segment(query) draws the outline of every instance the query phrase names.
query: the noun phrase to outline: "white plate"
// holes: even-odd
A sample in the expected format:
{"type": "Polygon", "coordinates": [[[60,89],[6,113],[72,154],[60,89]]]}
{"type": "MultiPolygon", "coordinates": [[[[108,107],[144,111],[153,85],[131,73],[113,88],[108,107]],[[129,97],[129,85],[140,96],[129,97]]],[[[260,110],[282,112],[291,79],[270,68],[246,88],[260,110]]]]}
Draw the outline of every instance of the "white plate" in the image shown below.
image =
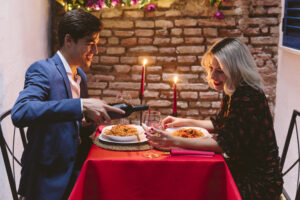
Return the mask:
{"type": "Polygon", "coordinates": [[[199,130],[205,135],[202,137],[190,138],[192,139],[207,138],[211,138],[212,136],[206,129],[198,127],[177,127],[175,128],[167,128],[166,131],[170,132],[170,134],[180,129],[188,129],[190,128],[199,130]]]}
{"type": "Polygon", "coordinates": [[[138,141],[137,136],[122,136],[124,137],[118,136],[113,136],[104,134],[105,130],[110,130],[114,125],[110,125],[112,126],[108,126],[104,128],[103,128],[102,132],[99,136],[99,139],[103,141],[112,143],[125,144],[140,143],[145,142],[148,140],[145,135],[144,130],[141,126],[137,125],[128,125],[136,128],[139,134],[140,141],[138,141]]]}

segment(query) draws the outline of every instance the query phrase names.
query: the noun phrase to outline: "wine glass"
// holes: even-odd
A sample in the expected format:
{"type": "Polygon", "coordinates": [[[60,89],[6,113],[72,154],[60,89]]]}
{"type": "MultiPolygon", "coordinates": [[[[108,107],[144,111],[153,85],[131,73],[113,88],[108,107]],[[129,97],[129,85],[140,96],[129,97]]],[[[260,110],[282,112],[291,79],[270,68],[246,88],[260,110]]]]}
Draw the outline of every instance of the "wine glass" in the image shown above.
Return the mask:
{"type": "Polygon", "coordinates": [[[142,122],[149,127],[152,127],[159,128],[161,123],[161,113],[158,111],[153,111],[149,109],[148,111],[144,111],[142,117],[142,122]]]}

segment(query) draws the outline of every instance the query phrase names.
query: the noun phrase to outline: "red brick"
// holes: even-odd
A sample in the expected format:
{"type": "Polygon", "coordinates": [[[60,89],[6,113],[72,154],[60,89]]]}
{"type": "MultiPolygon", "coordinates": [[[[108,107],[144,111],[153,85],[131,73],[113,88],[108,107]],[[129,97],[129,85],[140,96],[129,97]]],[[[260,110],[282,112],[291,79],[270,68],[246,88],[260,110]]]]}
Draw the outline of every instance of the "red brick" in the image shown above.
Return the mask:
{"type": "Polygon", "coordinates": [[[251,44],[258,45],[268,45],[272,44],[273,45],[277,45],[278,43],[278,38],[274,37],[262,36],[260,37],[252,37],[250,38],[251,42],[251,44]]]}
{"type": "Polygon", "coordinates": [[[102,25],[103,23],[104,28],[111,28],[126,29],[130,29],[134,27],[133,21],[125,20],[102,20],[102,25]]]}
{"type": "Polygon", "coordinates": [[[126,47],[129,46],[133,46],[137,44],[137,38],[125,38],[127,39],[122,39],[121,41],[121,45],[126,47]]]}
{"type": "Polygon", "coordinates": [[[197,24],[197,20],[193,19],[178,19],[180,20],[175,20],[175,26],[182,27],[187,27],[196,26],[197,24]]]}
{"type": "Polygon", "coordinates": [[[107,54],[111,54],[116,55],[117,54],[121,54],[125,53],[125,48],[123,47],[108,47],[107,50],[107,54]]]}
{"type": "Polygon", "coordinates": [[[159,92],[146,90],[144,92],[144,96],[147,98],[157,98],[159,96],[159,92]]]}
{"type": "Polygon", "coordinates": [[[135,26],[138,28],[154,28],[154,21],[146,20],[139,20],[135,22],[135,26]]]}
{"type": "Polygon", "coordinates": [[[108,43],[114,45],[120,44],[119,43],[119,38],[115,37],[112,37],[108,38],[108,43]]]}
{"type": "Polygon", "coordinates": [[[110,30],[104,29],[100,31],[100,38],[103,37],[108,37],[112,35],[112,31],[110,30]]]}
{"type": "Polygon", "coordinates": [[[239,36],[241,35],[241,31],[238,29],[233,29],[223,28],[225,29],[220,29],[219,31],[219,35],[225,37],[229,37],[227,36],[234,37],[239,36]]]}
{"type": "Polygon", "coordinates": [[[214,37],[218,36],[218,33],[216,28],[203,28],[203,35],[206,36],[214,36],[214,37]]]}
{"type": "Polygon", "coordinates": [[[134,31],[114,31],[114,35],[120,37],[130,37],[134,35],[134,31]]]}
{"type": "Polygon", "coordinates": [[[127,18],[140,18],[144,17],[144,11],[138,11],[134,10],[136,11],[124,11],[124,17],[127,18]]]}
{"type": "Polygon", "coordinates": [[[138,44],[142,44],[147,45],[148,44],[149,45],[153,43],[153,39],[151,38],[139,38],[138,40],[138,44]]]}
{"type": "Polygon", "coordinates": [[[167,90],[171,88],[169,84],[159,83],[149,83],[148,85],[147,83],[147,88],[150,90],[167,90]]]}
{"type": "Polygon", "coordinates": [[[102,93],[102,91],[98,89],[93,90],[95,89],[89,89],[88,92],[89,96],[100,96],[102,93]]]}
{"type": "Polygon", "coordinates": [[[176,49],[173,47],[163,47],[159,48],[159,53],[162,54],[172,54],[176,53],[176,49]]]}
{"type": "Polygon", "coordinates": [[[175,26],[174,25],[172,21],[168,20],[156,20],[155,23],[155,27],[167,28],[171,28],[175,26]]]}
{"type": "Polygon", "coordinates": [[[87,82],[88,88],[91,89],[105,89],[107,87],[108,83],[104,82],[87,82]]]}
{"type": "Polygon", "coordinates": [[[158,52],[158,48],[154,46],[139,46],[137,47],[129,48],[129,52],[136,53],[154,53],[158,52]]]}
{"type": "Polygon", "coordinates": [[[100,56],[100,63],[103,63],[114,64],[119,62],[119,57],[107,56],[100,56]]]}
{"type": "Polygon", "coordinates": [[[180,92],[180,98],[187,99],[197,99],[198,97],[198,96],[197,92],[180,92]]]}
{"type": "Polygon", "coordinates": [[[187,37],[185,38],[184,39],[186,44],[202,44],[204,42],[204,38],[202,37],[187,37]]]}
{"type": "Polygon", "coordinates": [[[181,12],[178,10],[169,10],[165,12],[166,17],[180,17],[181,16],[181,12]]]}
{"type": "Polygon", "coordinates": [[[157,82],[161,81],[161,76],[157,74],[148,74],[150,75],[146,75],[146,80],[149,82],[157,82]]]}
{"type": "Polygon", "coordinates": [[[156,36],[168,36],[169,34],[168,30],[165,28],[161,29],[155,31],[156,36]]]}
{"type": "Polygon", "coordinates": [[[235,27],[236,25],[235,18],[226,18],[222,20],[217,20],[219,19],[210,18],[212,19],[199,19],[198,22],[198,26],[203,27],[235,27]]]}
{"type": "Polygon", "coordinates": [[[205,49],[205,47],[203,46],[180,46],[176,48],[176,52],[178,52],[178,54],[195,54],[204,53],[205,49]]]}
{"type": "Polygon", "coordinates": [[[154,35],[154,31],[150,29],[136,29],[135,31],[135,35],[141,37],[150,37],[154,35]]]}
{"type": "Polygon", "coordinates": [[[199,93],[200,99],[210,100],[214,100],[218,99],[219,94],[216,92],[201,92],[199,93]]]}
{"type": "Polygon", "coordinates": [[[196,56],[178,56],[177,58],[179,63],[195,63],[197,60],[196,56]]]}
{"type": "Polygon", "coordinates": [[[175,28],[171,29],[171,35],[174,36],[180,36],[182,33],[183,32],[181,28],[175,28]]]}
{"type": "Polygon", "coordinates": [[[122,10],[114,9],[109,9],[107,10],[101,14],[101,16],[103,19],[108,18],[114,18],[121,17],[122,15],[122,10]]]}
{"type": "Polygon", "coordinates": [[[210,108],[212,103],[210,102],[200,101],[196,101],[198,102],[190,102],[190,107],[191,107],[194,108],[192,107],[203,108],[210,108]]]}
{"type": "Polygon", "coordinates": [[[184,35],[189,36],[201,36],[202,34],[202,29],[200,28],[184,28],[184,32],[183,30],[184,35]]]}
{"type": "Polygon", "coordinates": [[[163,46],[161,45],[166,45],[170,43],[170,38],[161,38],[155,37],[153,43],[154,45],[163,46]]]}
{"type": "Polygon", "coordinates": [[[129,72],[131,68],[130,65],[114,65],[115,71],[118,73],[128,73],[129,72]]]}
{"type": "Polygon", "coordinates": [[[123,56],[121,57],[120,58],[120,62],[123,64],[137,64],[138,62],[138,61],[137,57],[133,57],[123,56]]]}
{"type": "Polygon", "coordinates": [[[109,84],[109,88],[112,89],[139,89],[140,87],[140,83],[128,82],[112,82],[109,84]]]}
{"type": "Polygon", "coordinates": [[[162,71],[162,67],[160,66],[149,66],[147,67],[146,68],[146,72],[161,73],[162,71]]]}
{"type": "Polygon", "coordinates": [[[184,39],[182,38],[172,37],[171,40],[171,44],[180,44],[184,43],[184,39]]]}
{"type": "MultiPolygon", "coordinates": [[[[204,91],[208,90],[209,86],[207,84],[199,83],[181,83],[177,85],[179,90],[191,90],[204,91]]],[[[193,78],[197,78],[197,76],[193,76],[195,77],[190,77],[193,78]]],[[[181,74],[180,77],[181,79],[181,74]]]]}
{"type": "Polygon", "coordinates": [[[151,107],[168,107],[172,105],[172,102],[167,100],[149,100],[148,102],[147,100],[147,105],[151,107]]]}
{"type": "Polygon", "coordinates": [[[157,58],[157,62],[160,63],[175,63],[176,61],[176,57],[161,56],[158,56],[157,58]]]}

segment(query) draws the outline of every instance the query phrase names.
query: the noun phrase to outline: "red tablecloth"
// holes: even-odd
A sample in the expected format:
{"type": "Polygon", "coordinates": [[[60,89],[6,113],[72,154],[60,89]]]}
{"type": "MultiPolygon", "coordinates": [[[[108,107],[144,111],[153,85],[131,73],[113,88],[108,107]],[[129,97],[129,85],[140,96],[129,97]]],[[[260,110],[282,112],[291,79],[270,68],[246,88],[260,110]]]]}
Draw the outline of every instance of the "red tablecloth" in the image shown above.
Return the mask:
{"type": "Polygon", "coordinates": [[[211,158],[207,157],[193,156],[171,156],[162,152],[155,150],[136,152],[124,152],[105,150],[93,145],[90,151],[87,159],[81,171],[77,181],[69,198],[71,200],[165,200],[167,199],[178,200],[242,200],[230,172],[222,156],[218,154],[211,158]],[[154,152],[160,155],[156,158],[151,158],[145,157],[145,152],[154,152]]]}

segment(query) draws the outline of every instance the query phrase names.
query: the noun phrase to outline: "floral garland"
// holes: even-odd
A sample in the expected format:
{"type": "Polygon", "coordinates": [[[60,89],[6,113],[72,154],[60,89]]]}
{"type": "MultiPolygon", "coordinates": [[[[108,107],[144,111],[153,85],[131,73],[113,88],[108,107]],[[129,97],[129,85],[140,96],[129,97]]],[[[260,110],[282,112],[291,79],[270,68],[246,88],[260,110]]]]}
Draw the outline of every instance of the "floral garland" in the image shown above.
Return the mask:
{"type": "MultiPolygon", "coordinates": [[[[82,8],[87,11],[91,11],[100,10],[103,8],[111,8],[119,6],[119,5],[124,6],[130,6],[139,5],[140,10],[141,9],[145,9],[149,11],[153,11],[157,8],[157,4],[155,2],[159,1],[157,0],[55,0],[58,2],[63,6],[64,6],[66,10],[71,10],[79,8],[82,8]]],[[[229,1],[227,0],[209,0],[209,2],[212,7],[215,7],[219,10],[213,16],[217,19],[224,19],[224,14],[220,11],[219,11],[222,7],[222,3],[229,1]]]]}
{"type": "Polygon", "coordinates": [[[139,5],[140,10],[141,9],[145,9],[149,11],[150,11],[154,10],[157,6],[157,4],[153,3],[156,1],[154,0],[55,0],[59,3],[63,6],[64,6],[66,10],[71,10],[81,8],[87,11],[91,11],[100,10],[103,8],[111,8],[119,6],[130,6],[139,5]]]}

